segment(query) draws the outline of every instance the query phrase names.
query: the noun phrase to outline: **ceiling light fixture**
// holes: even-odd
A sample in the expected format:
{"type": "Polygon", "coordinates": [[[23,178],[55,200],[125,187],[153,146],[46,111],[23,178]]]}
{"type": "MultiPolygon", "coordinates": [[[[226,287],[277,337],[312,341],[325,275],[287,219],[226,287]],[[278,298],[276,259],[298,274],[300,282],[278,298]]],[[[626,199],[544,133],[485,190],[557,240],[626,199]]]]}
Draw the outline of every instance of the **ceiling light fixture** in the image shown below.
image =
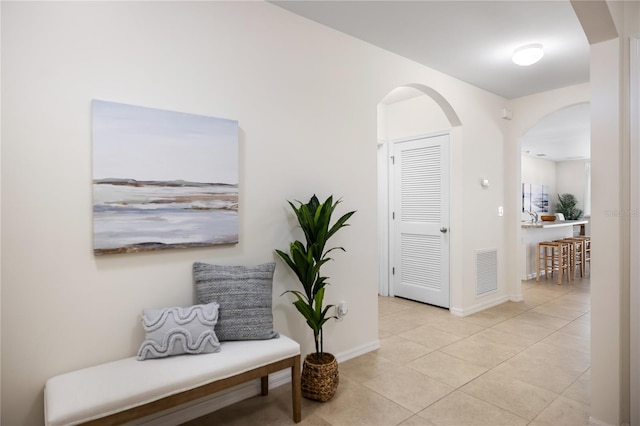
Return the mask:
{"type": "Polygon", "coordinates": [[[544,53],[542,44],[531,44],[522,46],[514,51],[512,59],[515,64],[522,66],[526,66],[531,65],[539,61],[543,57],[544,53]]]}

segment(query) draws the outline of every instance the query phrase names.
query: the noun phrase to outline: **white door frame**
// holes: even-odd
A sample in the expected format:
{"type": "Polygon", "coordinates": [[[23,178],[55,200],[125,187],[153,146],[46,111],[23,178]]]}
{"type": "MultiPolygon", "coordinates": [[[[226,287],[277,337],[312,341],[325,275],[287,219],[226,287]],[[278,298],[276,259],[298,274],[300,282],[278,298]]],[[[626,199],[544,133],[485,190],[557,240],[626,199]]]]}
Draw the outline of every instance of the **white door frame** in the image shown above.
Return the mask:
{"type": "MultiPolygon", "coordinates": [[[[630,246],[630,259],[637,259],[640,254],[640,218],[636,212],[640,212],[640,85],[640,33],[630,37],[630,118],[631,180],[630,184],[631,190],[630,205],[631,209],[630,220],[631,231],[630,246]]],[[[632,402],[640,400],[640,269],[640,264],[630,261],[630,340],[630,364],[631,381],[630,385],[631,415],[631,425],[640,425],[640,404],[632,402]]]]}
{"type": "MultiPolygon", "coordinates": [[[[448,130],[413,136],[408,138],[404,138],[378,142],[378,195],[379,251],[379,294],[382,296],[395,296],[393,285],[393,280],[390,265],[392,261],[390,254],[390,250],[392,242],[391,237],[392,228],[390,219],[393,208],[393,204],[391,201],[392,192],[390,175],[391,163],[391,157],[393,150],[393,144],[398,143],[445,135],[448,136],[450,145],[448,161],[449,161],[449,197],[451,206],[451,177],[452,169],[451,165],[452,151],[451,147],[452,141],[452,130],[448,130]]],[[[452,278],[450,272],[449,276],[450,298],[450,307],[452,306],[451,301],[451,284],[452,278]]],[[[449,270],[451,273],[451,256],[449,256],[449,270]]],[[[451,227],[452,222],[450,217],[449,222],[451,227]]]]}
{"type": "Polygon", "coordinates": [[[394,296],[390,293],[389,282],[389,234],[390,230],[388,217],[389,205],[389,159],[389,141],[378,141],[378,150],[377,154],[378,166],[378,220],[379,276],[379,289],[378,291],[381,296],[394,296]]]}

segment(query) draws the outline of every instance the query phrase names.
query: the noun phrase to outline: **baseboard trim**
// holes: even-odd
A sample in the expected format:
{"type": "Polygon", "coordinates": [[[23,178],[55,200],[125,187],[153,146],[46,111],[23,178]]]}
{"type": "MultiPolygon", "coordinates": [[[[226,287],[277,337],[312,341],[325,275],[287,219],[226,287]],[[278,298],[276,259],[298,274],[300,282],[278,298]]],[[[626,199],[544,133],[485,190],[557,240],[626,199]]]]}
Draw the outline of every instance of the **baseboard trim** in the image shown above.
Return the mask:
{"type": "Polygon", "coordinates": [[[514,302],[522,302],[524,299],[522,294],[518,295],[513,295],[509,297],[509,301],[514,302]]]}
{"type": "Polygon", "coordinates": [[[507,295],[485,302],[477,304],[465,309],[455,308],[450,308],[450,313],[455,316],[460,317],[465,317],[495,306],[501,304],[510,300],[510,296],[507,295]]]}
{"type": "MultiPolygon", "coordinates": [[[[528,281],[529,280],[536,279],[538,275],[536,274],[538,273],[533,273],[529,274],[526,274],[522,276],[522,280],[528,281]]],[[[546,278],[546,271],[541,271],[540,278],[546,278]]]]}
{"type": "Polygon", "coordinates": [[[340,362],[344,362],[354,358],[376,350],[381,347],[380,340],[376,339],[376,340],[349,350],[340,353],[335,355],[339,363],[340,362]]]}
{"type": "Polygon", "coordinates": [[[593,418],[595,417],[590,416],[588,420],[588,422],[589,426],[615,426],[615,425],[593,418]]]}
{"type": "MultiPolygon", "coordinates": [[[[132,426],[175,426],[208,414],[225,407],[260,394],[261,390],[260,380],[254,380],[229,389],[171,409],[151,415],[129,424],[132,426]]],[[[369,343],[335,354],[338,362],[343,362],[376,350],[380,348],[380,340],[375,340],[369,343]]],[[[289,369],[274,373],[269,376],[269,388],[272,389],[291,382],[291,374],[289,369]]]]}

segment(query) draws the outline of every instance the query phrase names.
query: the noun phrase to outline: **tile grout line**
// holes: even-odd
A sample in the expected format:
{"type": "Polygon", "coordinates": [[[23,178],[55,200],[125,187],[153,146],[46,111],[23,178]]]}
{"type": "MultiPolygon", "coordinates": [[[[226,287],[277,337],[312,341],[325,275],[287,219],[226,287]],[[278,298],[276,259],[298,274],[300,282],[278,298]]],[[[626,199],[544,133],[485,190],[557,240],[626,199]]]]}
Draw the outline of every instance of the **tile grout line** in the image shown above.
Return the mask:
{"type": "MultiPolygon", "coordinates": [[[[562,392],[558,393],[540,387],[525,381],[521,381],[526,384],[557,395],[547,404],[529,421],[517,414],[496,405],[490,402],[468,393],[461,389],[468,384],[482,377],[496,368],[512,359],[523,352],[546,339],[572,323],[590,312],[590,310],[583,313],[579,316],[573,319],[562,318],[540,312],[536,312],[540,315],[543,315],[550,318],[568,321],[567,324],[553,330],[543,326],[539,326],[550,331],[549,334],[528,345],[484,372],[461,385],[457,387],[453,390],[427,406],[423,410],[428,408],[454,392],[459,391],[512,414],[526,421],[530,424],[543,412],[556,401],[563,396],[563,393],[579,380],[580,380],[590,367],[590,365],[574,380],[564,388],[562,392]]],[[[443,330],[433,327],[436,330],[442,331],[460,338],[458,341],[447,344],[424,355],[426,356],[435,352],[446,355],[482,368],[487,368],[442,351],[441,350],[447,347],[474,336],[486,330],[492,329],[499,332],[509,335],[523,337],[509,331],[497,330],[494,327],[504,322],[518,317],[537,308],[549,304],[579,289],[573,288],[536,306],[530,307],[514,315],[497,322],[488,327],[471,321],[467,321],[471,324],[482,328],[482,330],[477,331],[466,336],[462,336],[443,330]]],[[[417,371],[408,364],[422,357],[419,357],[410,361],[398,365],[404,366],[417,371]]],[[[419,344],[418,342],[414,342],[398,334],[393,334],[407,341],[419,344]]],[[[426,376],[443,384],[450,386],[450,385],[430,376],[426,376]]],[[[401,331],[403,333],[421,326],[417,326],[410,329],[401,331]]],[[[421,345],[429,349],[433,349],[425,345],[421,345]]],[[[581,401],[576,401],[577,402],[584,405],[581,401]]],[[[573,398],[566,398],[574,401],[573,398]]],[[[423,324],[427,326],[432,324],[423,324]]],[[[438,321],[434,321],[436,324],[438,321]]]]}

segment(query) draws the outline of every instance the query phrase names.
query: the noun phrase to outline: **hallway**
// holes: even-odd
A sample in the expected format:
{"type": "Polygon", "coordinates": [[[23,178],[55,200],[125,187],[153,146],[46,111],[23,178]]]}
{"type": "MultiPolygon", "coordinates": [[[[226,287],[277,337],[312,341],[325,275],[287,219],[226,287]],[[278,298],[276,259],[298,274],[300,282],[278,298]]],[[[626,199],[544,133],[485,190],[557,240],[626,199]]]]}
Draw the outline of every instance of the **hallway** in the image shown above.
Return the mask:
{"type": "MultiPolygon", "coordinates": [[[[586,278],[559,285],[546,280],[523,282],[524,303],[509,302],[465,318],[452,317],[446,310],[397,298],[379,297],[379,321],[380,349],[340,364],[340,384],[336,396],[328,403],[318,403],[303,399],[303,425],[434,425],[438,426],[503,425],[507,426],[530,425],[579,426],[588,424],[590,397],[590,280],[586,278]]],[[[269,396],[252,398],[187,423],[185,425],[293,425],[290,415],[290,387],[286,385],[271,391],[269,396]]]]}

